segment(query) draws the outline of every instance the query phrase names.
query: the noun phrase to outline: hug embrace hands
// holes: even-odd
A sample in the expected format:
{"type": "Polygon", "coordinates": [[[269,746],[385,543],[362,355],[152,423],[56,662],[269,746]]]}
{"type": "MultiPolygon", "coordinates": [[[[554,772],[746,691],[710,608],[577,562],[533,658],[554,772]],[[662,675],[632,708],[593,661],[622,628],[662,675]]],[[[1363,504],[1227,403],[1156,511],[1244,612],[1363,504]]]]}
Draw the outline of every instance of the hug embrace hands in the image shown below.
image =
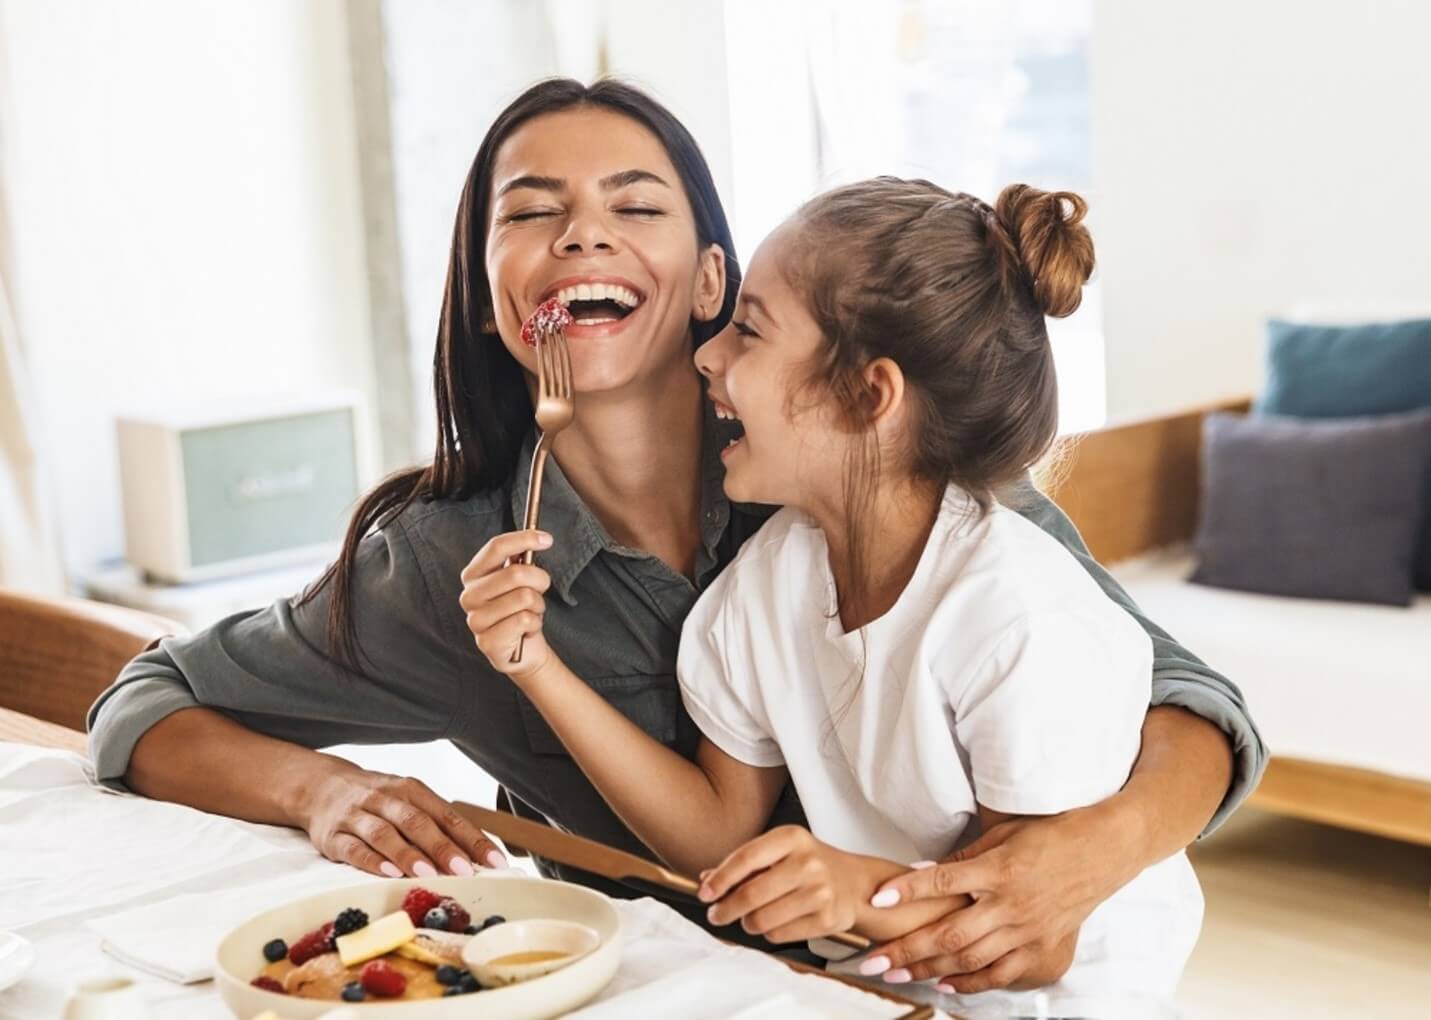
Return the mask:
{"type": "MultiPolygon", "coordinates": [[[[781,826],[734,845],[718,864],[701,868],[701,898],[711,905],[708,916],[714,925],[740,923],[745,930],[778,943],[799,941],[853,929],[877,941],[861,968],[892,983],[941,978],[949,989],[967,993],[996,988],[1040,987],[1058,979],[1070,965],[1080,924],[1094,908],[1146,864],[1122,829],[1124,818],[1114,802],[1040,819],[1014,819],[993,826],[947,861],[921,868],[843,851],[824,843],[799,826],[781,826]]],[[[519,530],[489,540],[463,570],[460,603],[476,645],[494,669],[510,677],[547,718],[603,793],[609,793],[554,710],[578,702],[570,717],[584,719],[593,744],[622,738],[621,730],[602,732],[601,716],[581,712],[580,701],[600,698],[565,666],[542,637],[542,622],[551,578],[542,567],[514,562],[526,551],[550,549],[553,537],[543,532],[519,530]],[[526,641],[521,663],[509,661],[518,639],[526,641]]],[[[618,809],[618,813],[641,836],[643,827],[618,809]]]]}

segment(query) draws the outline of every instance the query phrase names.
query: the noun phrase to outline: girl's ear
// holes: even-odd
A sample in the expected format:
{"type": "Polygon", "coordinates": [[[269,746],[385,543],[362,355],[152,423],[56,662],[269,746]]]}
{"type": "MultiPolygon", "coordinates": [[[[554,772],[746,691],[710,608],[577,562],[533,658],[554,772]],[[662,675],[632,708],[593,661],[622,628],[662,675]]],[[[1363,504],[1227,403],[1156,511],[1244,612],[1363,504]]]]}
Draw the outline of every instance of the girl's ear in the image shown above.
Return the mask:
{"type": "Polygon", "coordinates": [[[884,427],[896,420],[902,410],[905,391],[905,379],[899,365],[887,356],[870,361],[863,370],[868,404],[866,410],[868,425],[877,429],[884,427]]]}
{"type": "Polygon", "coordinates": [[[701,252],[693,297],[693,317],[702,322],[708,322],[716,318],[724,302],[726,287],[725,253],[719,245],[711,244],[701,252]]]}

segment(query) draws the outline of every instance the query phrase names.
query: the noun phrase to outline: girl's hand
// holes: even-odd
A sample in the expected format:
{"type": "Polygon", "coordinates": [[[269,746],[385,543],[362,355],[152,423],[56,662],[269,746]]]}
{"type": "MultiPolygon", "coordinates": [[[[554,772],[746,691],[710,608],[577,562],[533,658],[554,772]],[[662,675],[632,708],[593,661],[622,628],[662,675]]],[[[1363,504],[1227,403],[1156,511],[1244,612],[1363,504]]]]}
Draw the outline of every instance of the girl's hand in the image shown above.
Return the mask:
{"type": "Polygon", "coordinates": [[[551,548],[553,539],[548,533],[537,531],[519,531],[500,535],[490,540],[473,558],[462,572],[463,589],[459,600],[478,648],[497,671],[519,680],[537,673],[554,658],[542,634],[545,605],[544,595],[551,583],[549,574],[539,567],[516,562],[526,551],[551,548]],[[511,659],[523,635],[525,639],[521,663],[511,663],[511,659]]]}
{"type": "Polygon", "coordinates": [[[868,883],[859,883],[853,857],[819,841],[807,830],[798,826],[782,826],[765,833],[730,854],[718,867],[703,873],[699,895],[703,902],[714,902],[707,915],[711,924],[724,925],[740,921],[745,931],[778,943],[798,941],[844,931],[854,926],[861,899],[868,895],[868,883]]]}
{"type": "Polygon", "coordinates": [[[992,989],[1038,987],[1059,979],[1071,964],[1079,928],[1091,911],[1139,873],[1144,864],[1118,818],[1097,805],[1052,816],[1020,819],[995,825],[974,842],[942,863],[911,871],[883,884],[872,905],[882,907],[959,894],[973,894],[977,902],[871,952],[866,963],[910,981],[943,977],[942,988],[968,994],[992,989]]]}

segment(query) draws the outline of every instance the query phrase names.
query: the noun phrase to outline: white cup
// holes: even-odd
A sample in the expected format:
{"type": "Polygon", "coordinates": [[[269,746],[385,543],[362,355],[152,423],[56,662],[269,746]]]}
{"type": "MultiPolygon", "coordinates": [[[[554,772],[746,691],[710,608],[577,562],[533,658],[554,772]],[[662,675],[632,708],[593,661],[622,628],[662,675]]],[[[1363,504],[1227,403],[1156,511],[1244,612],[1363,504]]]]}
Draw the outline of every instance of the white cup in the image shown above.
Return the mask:
{"type": "Polygon", "coordinates": [[[140,987],[131,979],[124,977],[102,977],[83,981],[77,985],[65,1006],[62,1020],[150,1020],[151,1012],[140,987]]]}

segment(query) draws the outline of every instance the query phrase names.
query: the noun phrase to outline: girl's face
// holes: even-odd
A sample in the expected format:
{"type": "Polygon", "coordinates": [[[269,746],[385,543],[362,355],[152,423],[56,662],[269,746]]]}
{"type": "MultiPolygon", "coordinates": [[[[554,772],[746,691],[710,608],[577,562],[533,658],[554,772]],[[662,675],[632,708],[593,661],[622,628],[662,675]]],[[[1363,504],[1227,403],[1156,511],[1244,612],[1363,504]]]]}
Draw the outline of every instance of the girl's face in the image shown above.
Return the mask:
{"type": "Polygon", "coordinates": [[[619,390],[637,381],[655,379],[673,367],[687,372],[690,320],[709,320],[718,313],[725,288],[723,256],[718,247],[699,248],[693,214],[679,176],[659,139],[638,122],[606,109],[582,107],[537,117],[514,131],[500,147],[494,161],[487,229],[486,268],[491,290],[491,316],[505,346],[528,371],[536,373],[536,353],[519,338],[523,322],[542,301],[555,297],[570,308],[576,321],[565,332],[571,348],[575,390],[582,392],[619,390]]]}
{"type": "Polygon", "coordinates": [[[804,302],[778,268],[789,249],[790,232],[797,227],[787,224],[768,237],[756,252],[745,275],[731,324],[696,351],[696,365],[709,381],[709,393],[718,415],[739,418],[745,434],[721,453],[726,467],[725,492],[734,501],[796,506],[808,510],[820,505],[837,505],[841,499],[846,453],[855,438],[839,424],[842,418],[823,389],[804,385],[823,339],[804,302]]]}

